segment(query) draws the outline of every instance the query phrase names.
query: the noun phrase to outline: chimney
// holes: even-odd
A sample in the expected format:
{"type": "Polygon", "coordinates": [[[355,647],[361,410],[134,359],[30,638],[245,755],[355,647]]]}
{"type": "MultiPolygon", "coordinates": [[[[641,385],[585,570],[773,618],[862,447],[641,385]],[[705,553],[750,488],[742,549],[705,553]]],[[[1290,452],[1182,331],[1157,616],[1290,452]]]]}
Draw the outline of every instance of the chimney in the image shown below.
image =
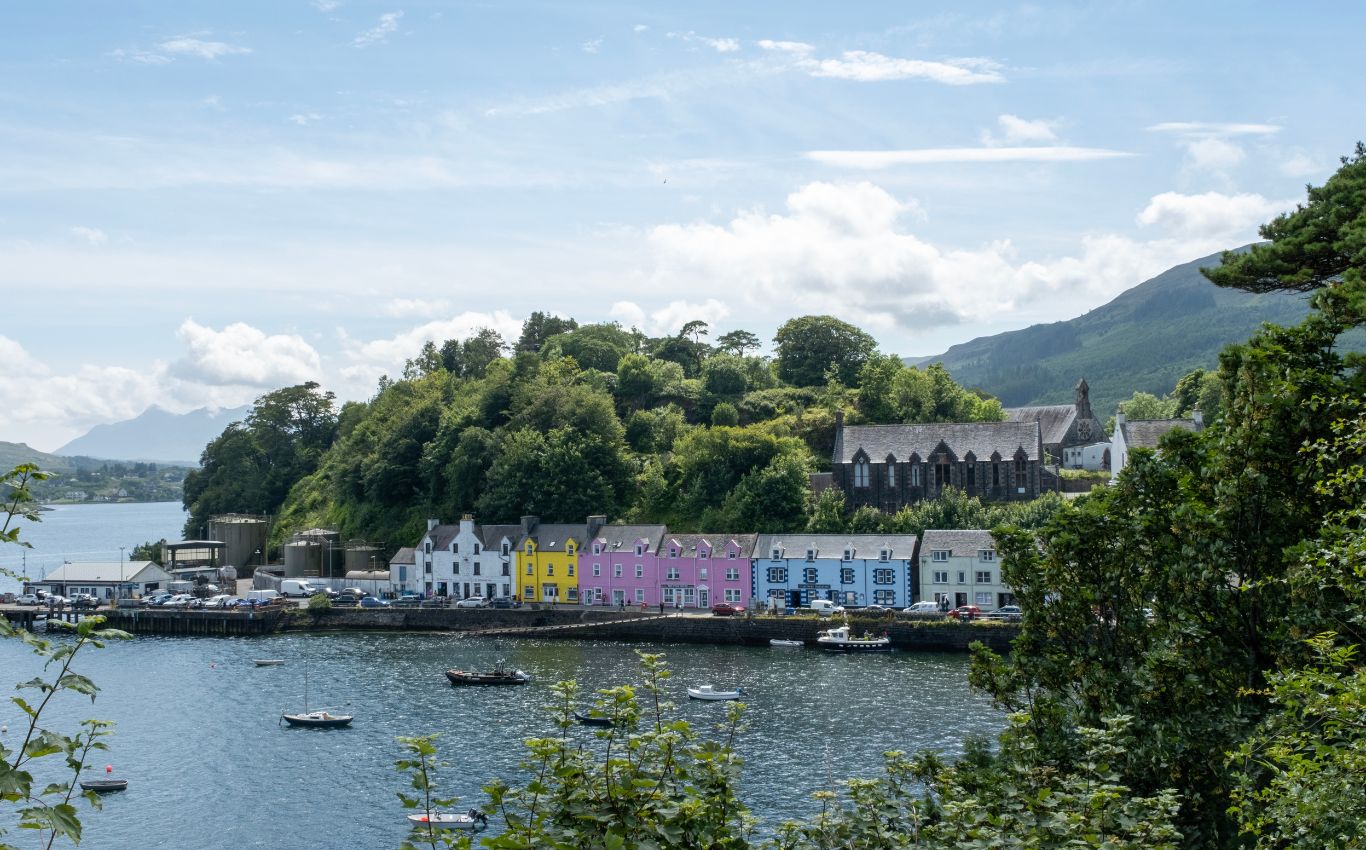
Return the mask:
{"type": "Polygon", "coordinates": [[[606,523],[607,517],[604,515],[592,515],[587,518],[587,537],[590,541],[596,538],[598,533],[606,523]]]}
{"type": "Polygon", "coordinates": [[[530,535],[534,533],[539,524],[539,516],[522,516],[521,523],[522,530],[525,535],[530,535]]]}
{"type": "Polygon", "coordinates": [[[1197,405],[1192,411],[1192,418],[1197,432],[1203,428],[1203,415],[1197,405]]]}
{"type": "Polygon", "coordinates": [[[437,527],[439,524],[439,520],[435,518],[429,518],[427,521],[427,530],[430,531],[437,527]]]}

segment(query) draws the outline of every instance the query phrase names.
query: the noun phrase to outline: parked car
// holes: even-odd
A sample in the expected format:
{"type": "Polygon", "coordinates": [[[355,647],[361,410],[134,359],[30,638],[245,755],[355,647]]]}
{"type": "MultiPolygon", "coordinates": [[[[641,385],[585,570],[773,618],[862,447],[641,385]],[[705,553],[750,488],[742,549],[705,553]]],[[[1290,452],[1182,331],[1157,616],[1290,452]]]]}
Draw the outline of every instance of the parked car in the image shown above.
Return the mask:
{"type": "Polygon", "coordinates": [[[724,602],[713,605],[711,611],[714,616],[731,616],[745,613],[745,608],[741,605],[734,603],[724,602]]]}
{"type": "Polygon", "coordinates": [[[361,608],[378,608],[389,607],[390,603],[387,601],[379,599],[373,596],[365,596],[360,599],[359,604],[361,608]]]}
{"type": "Polygon", "coordinates": [[[948,616],[952,618],[964,621],[976,620],[982,618],[982,613],[979,607],[975,605],[965,605],[948,612],[948,616]]]}
{"type": "Polygon", "coordinates": [[[460,600],[455,603],[455,607],[460,608],[482,608],[488,606],[488,600],[482,596],[471,596],[460,600]]]}
{"type": "Polygon", "coordinates": [[[1002,620],[1008,622],[1021,622],[1023,612],[1019,606],[1011,605],[1007,606],[1003,606],[985,615],[987,619],[1002,620]]]}
{"type": "Polygon", "coordinates": [[[16,599],[17,604],[22,605],[33,605],[35,606],[39,604],[39,598],[34,594],[31,593],[27,594],[23,594],[16,599]]]}

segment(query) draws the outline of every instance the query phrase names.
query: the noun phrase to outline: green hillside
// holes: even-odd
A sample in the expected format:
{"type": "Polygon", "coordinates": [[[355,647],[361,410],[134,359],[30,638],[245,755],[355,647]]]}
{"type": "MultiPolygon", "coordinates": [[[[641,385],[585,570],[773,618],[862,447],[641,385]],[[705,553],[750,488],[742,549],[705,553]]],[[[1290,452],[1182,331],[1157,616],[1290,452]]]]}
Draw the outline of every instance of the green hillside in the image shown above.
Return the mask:
{"type": "Polygon", "coordinates": [[[1217,288],[1199,273],[1199,267],[1219,264],[1218,254],[1175,267],[1119,295],[1114,300],[1077,318],[976,339],[954,346],[940,356],[907,359],[908,363],[942,362],[958,383],[986,390],[1007,406],[1071,402],[1078,377],[1087,379],[1093,407],[1101,417],[1113,412],[1118,402],[1138,391],[1166,395],[1180,377],[1195,368],[1216,366],[1218,352],[1229,343],[1246,340],[1263,322],[1294,324],[1309,311],[1305,296],[1287,293],[1257,294],[1217,288]]]}

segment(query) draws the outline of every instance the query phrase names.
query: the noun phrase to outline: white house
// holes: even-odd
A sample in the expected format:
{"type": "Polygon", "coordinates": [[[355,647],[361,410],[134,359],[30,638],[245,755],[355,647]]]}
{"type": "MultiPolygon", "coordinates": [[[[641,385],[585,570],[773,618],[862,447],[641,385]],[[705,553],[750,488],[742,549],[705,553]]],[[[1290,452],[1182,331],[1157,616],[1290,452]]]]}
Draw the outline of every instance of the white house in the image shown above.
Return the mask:
{"type": "Polygon", "coordinates": [[[488,598],[512,595],[511,558],[487,550],[483,535],[471,516],[465,515],[458,525],[440,524],[434,519],[428,520],[428,530],[418,542],[415,555],[420,592],[427,596],[443,596],[460,599],[476,596],[488,598]]]}
{"type": "Polygon", "coordinates": [[[1132,450],[1137,448],[1156,449],[1162,436],[1175,429],[1198,431],[1203,428],[1203,420],[1201,412],[1198,408],[1192,411],[1192,419],[1128,420],[1122,410],[1116,412],[1111,454],[1111,480],[1114,481],[1129,462],[1132,450]]]}
{"type": "Polygon", "coordinates": [[[1002,579],[1000,563],[991,534],[984,530],[925,530],[921,539],[919,563],[919,591],[917,599],[939,602],[948,609],[965,605],[975,605],[986,611],[1014,603],[1014,593],[1002,579]]]}
{"type": "Polygon", "coordinates": [[[140,596],[152,591],[163,589],[173,576],[151,561],[107,561],[103,562],[68,562],[55,569],[42,580],[41,585],[53,592],[67,597],[77,593],[87,593],[105,600],[136,595],[140,596]]]}

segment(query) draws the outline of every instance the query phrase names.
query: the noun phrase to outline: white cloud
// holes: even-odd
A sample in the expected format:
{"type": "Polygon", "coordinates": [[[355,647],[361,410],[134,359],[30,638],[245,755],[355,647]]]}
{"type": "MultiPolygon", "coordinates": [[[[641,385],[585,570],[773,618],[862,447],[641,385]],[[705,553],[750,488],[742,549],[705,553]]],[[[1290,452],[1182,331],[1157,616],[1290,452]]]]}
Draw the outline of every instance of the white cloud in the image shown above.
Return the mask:
{"type": "Polygon", "coordinates": [[[765,50],[805,55],[814,51],[814,46],[805,42],[773,40],[764,39],[756,42],[757,46],[765,50]]]}
{"type": "Polygon", "coordinates": [[[233,55],[247,54],[252,52],[251,48],[231,45],[223,42],[211,41],[205,41],[190,37],[179,37],[162,42],[159,46],[163,52],[169,54],[195,56],[205,59],[214,60],[224,56],[233,55]]]}
{"type": "Polygon", "coordinates": [[[405,13],[401,11],[384,13],[380,16],[378,24],[370,29],[358,34],[353,40],[353,46],[363,48],[378,43],[386,43],[388,36],[397,30],[400,20],[405,13]]]}
{"type": "Polygon", "coordinates": [[[848,168],[880,169],[901,165],[915,165],[949,163],[1052,162],[1091,161],[1134,156],[1130,153],[1108,149],[1066,146],[1042,147],[973,147],[870,151],[834,150],[805,152],[807,158],[824,164],[848,168]]]}
{"type": "Polygon", "coordinates": [[[1254,123],[1188,122],[1164,122],[1146,127],[1148,131],[1173,133],[1189,136],[1208,136],[1267,135],[1278,133],[1282,129],[1280,125],[1254,123]]]}
{"type": "MultiPolygon", "coordinates": [[[[779,305],[788,316],[805,311],[840,314],[875,333],[913,334],[927,323],[996,322],[1006,313],[1021,321],[1055,319],[1060,300],[1078,314],[1171,266],[1251,239],[1257,222],[1276,205],[1255,197],[1157,196],[1140,215],[1141,223],[1164,231],[1147,240],[1106,233],[1084,235],[1072,256],[1024,259],[1009,238],[996,239],[970,248],[935,245],[906,228],[919,206],[870,183],[811,183],[789,195],[783,213],[744,210],[723,226],[706,222],[658,226],[648,235],[656,256],[651,286],[658,292],[686,290],[702,298],[747,299],[749,311],[779,305]]],[[[637,306],[618,306],[619,316],[637,306]]]]}
{"type": "Polygon", "coordinates": [[[319,378],[321,368],[319,354],[300,337],[293,335],[268,335],[254,327],[240,322],[229,325],[219,332],[187,318],[177,330],[177,337],[187,349],[183,357],[171,365],[171,374],[182,379],[215,386],[240,385],[259,387],[274,387],[319,378]]]}
{"type": "Polygon", "coordinates": [[[429,316],[446,312],[450,309],[449,302],[443,299],[421,299],[399,298],[391,300],[384,305],[383,312],[389,316],[403,318],[429,316]]]}
{"type": "Polygon", "coordinates": [[[1000,65],[989,60],[976,58],[955,59],[942,62],[890,57],[870,51],[846,51],[837,59],[804,59],[798,64],[814,76],[866,82],[912,79],[924,79],[950,85],[966,85],[1004,82],[1000,65]]]}
{"type": "Polygon", "coordinates": [[[590,54],[598,54],[603,43],[603,38],[593,39],[582,44],[581,47],[584,52],[590,54]]]}
{"type": "Polygon", "coordinates": [[[321,115],[314,112],[309,112],[305,113],[296,113],[289,116],[287,120],[299,126],[305,126],[315,121],[320,120],[321,115]]]}
{"type": "Polygon", "coordinates": [[[1196,195],[1167,192],[1154,196],[1135,219],[1140,225],[1158,227],[1184,238],[1225,240],[1234,248],[1233,242],[1252,239],[1258,226],[1280,213],[1294,208],[1294,201],[1268,199],[1258,194],[1244,194],[1228,195],[1212,191],[1196,195]]]}
{"type": "Polygon", "coordinates": [[[83,226],[74,226],[69,229],[73,235],[83,240],[92,246],[98,246],[104,244],[107,240],[107,234],[100,229],[83,226]]]}
{"type": "Polygon", "coordinates": [[[1011,114],[1003,114],[997,117],[1000,137],[988,131],[982,131],[983,144],[990,146],[1057,142],[1057,138],[1053,129],[1057,122],[1042,120],[1031,120],[1023,119],[1011,114]]]}

